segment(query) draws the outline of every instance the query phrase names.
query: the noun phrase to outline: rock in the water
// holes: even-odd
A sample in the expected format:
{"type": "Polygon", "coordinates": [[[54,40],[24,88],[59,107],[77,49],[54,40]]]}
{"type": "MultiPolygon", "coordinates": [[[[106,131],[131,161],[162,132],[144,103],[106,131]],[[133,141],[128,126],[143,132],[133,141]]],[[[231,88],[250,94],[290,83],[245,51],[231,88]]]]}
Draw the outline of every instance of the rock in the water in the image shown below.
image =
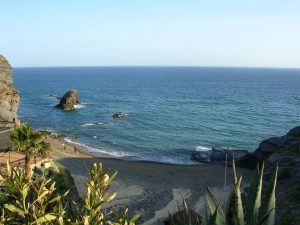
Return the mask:
{"type": "Polygon", "coordinates": [[[60,100],[59,104],[56,107],[67,111],[75,109],[76,106],[80,103],[78,99],[78,95],[76,90],[71,90],[64,94],[64,95],[60,100]]]}
{"type": "Polygon", "coordinates": [[[113,120],[114,119],[118,119],[122,118],[126,116],[126,114],[124,113],[118,112],[120,113],[116,113],[112,115],[113,120]]]}
{"type": "Polygon", "coordinates": [[[6,58],[1,55],[0,56],[0,127],[10,127],[14,125],[14,124],[18,122],[17,113],[17,112],[19,105],[19,94],[18,92],[13,86],[12,68],[6,58]]]}

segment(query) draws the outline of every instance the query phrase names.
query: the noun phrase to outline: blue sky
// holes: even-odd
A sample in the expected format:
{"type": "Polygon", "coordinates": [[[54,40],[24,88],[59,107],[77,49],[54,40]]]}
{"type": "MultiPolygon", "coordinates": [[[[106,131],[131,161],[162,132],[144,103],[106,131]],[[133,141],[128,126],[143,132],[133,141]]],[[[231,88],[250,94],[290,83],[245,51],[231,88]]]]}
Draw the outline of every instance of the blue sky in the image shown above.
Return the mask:
{"type": "Polygon", "coordinates": [[[12,1],[0,0],[0,53],[6,56],[14,67],[49,66],[236,66],[259,67],[300,67],[300,1],[238,0],[213,0],[209,1],[195,0],[94,0],[68,0],[26,0],[12,1]]]}

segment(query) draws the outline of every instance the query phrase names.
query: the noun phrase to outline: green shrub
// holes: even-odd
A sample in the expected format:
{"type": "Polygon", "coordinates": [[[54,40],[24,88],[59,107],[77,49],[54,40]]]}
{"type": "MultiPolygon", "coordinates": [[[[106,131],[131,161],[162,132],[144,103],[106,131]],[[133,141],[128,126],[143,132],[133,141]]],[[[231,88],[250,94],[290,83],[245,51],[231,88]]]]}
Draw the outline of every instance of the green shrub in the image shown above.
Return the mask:
{"type": "Polygon", "coordinates": [[[70,215],[66,213],[71,204],[64,204],[64,200],[68,194],[68,191],[62,194],[57,191],[56,186],[56,182],[42,174],[43,175],[28,176],[23,168],[13,168],[8,165],[7,174],[0,174],[0,198],[2,201],[0,205],[1,211],[1,219],[0,224],[23,224],[30,225],[55,224],[66,225],[70,224],[79,225],[96,225],[100,224],[123,225],[134,225],[139,216],[137,215],[132,218],[128,217],[128,209],[121,216],[111,211],[104,210],[103,206],[114,199],[115,193],[111,195],[107,192],[116,174],[110,176],[108,171],[103,170],[102,164],[95,164],[89,173],[90,177],[86,184],[87,186],[87,196],[82,206],[78,206],[77,211],[70,215]],[[113,220],[110,219],[112,214],[113,220]]]}

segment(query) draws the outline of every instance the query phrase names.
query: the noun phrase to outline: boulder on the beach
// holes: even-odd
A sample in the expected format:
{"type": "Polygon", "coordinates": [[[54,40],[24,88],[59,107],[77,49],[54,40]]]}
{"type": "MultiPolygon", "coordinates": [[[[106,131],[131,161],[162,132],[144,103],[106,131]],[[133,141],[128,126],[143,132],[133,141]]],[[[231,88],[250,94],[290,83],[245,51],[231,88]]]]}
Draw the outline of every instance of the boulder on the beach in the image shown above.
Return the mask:
{"type": "Polygon", "coordinates": [[[211,162],[211,157],[212,151],[210,150],[206,150],[208,151],[196,151],[192,153],[192,159],[198,161],[198,162],[207,163],[211,162]]]}
{"type": "Polygon", "coordinates": [[[196,151],[192,153],[192,159],[197,161],[200,162],[210,163],[211,162],[220,162],[225,163],[226,161],[226,156],[227,158],[227,162],[230,164],[233,158],[238,159],[244,156],[249,153],[248,151],[244,150],[230,150],[227,148],[217,147],[213,147],[212,150],[202,151],[196,151]]]}
{"type": "Polygon", "coordinates": [[[113,120],[114,119],[119,119],[124,117],[127,115],[124,113],[119,112],[112,115],[113,120]]]}
{"type": "Polygon", "coordinates": [[[80,104],[79,100],[78,99],[78,94],[76,90],[71,90],[67,92],[66,92],[62,98],[61,98],[59,103],[56,107],[66,111],[69,111],[75,109],[76,105],[80,104]]]}
{"type": "Polygon", "coordinates": [[[14,126],[15,123],[19,122],[18,118],[17,117],[17,112],[19,105],[19,94],[17,90],[13,87],[13,83],[12,70],[11,66],[7,60],[6,58],[1,55],[0,56],[0,127],[10,127],[14,126]]]}
{"type": "Polygon", "coordinates": [[[244,156],[249,153],[248,151],[244,150],[231,150],[227,148],[212,148],[211,160],[214,161],[218,161],[225,162],[227,156],[227,161],[230,162],[234,159],[238,159],[244,156]]]}

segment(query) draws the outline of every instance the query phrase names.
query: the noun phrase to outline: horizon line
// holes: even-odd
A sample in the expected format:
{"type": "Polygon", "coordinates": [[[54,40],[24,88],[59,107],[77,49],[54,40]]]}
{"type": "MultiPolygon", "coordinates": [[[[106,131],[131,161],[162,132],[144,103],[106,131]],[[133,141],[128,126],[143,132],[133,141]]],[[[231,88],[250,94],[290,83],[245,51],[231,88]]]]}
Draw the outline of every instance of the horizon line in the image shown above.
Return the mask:
{"type": "Polygon", "coordinates": [[[86,67],[103,68],[226,68],[231,69],[229,68],[236,69],[243,69],[241,68],[248,69],[290,69],[299,70],[300,68],[300,67],[281,67],[261,66],[198,66],[188,65],[184,66],[178,65],[180,66],[170,65],[106,65],[108,66],[103,65],[97,66],[93,65],[95,66],[88,65],[90,66],[15,66],[11,68],[14,69],[28,69],[33,68],[31,69],[38,68],[88,68],[86,67]]]}

